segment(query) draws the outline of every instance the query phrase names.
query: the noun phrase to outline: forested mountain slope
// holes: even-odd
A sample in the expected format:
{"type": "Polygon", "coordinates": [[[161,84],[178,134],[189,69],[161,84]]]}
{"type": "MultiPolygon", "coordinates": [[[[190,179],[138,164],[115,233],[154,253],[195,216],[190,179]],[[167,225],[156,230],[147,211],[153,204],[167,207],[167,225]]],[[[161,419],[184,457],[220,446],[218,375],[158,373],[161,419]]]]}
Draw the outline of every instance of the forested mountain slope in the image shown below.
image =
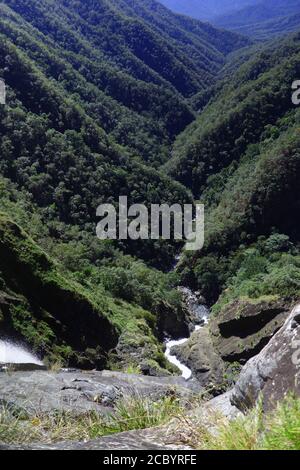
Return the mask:
{"type": "Polygon", "coordinates": [[[44,302],[9,267],[5,257],[1,257],[0,296],[0,331],[17,336],[48,357],[54,344],[53,357],[71,364],[103,365],[121,368],[142,365],[145,374],[166,374],[170,368],[163,354],[162,341],[166,335],[177,337],[188,335],[187,313],[177,286],[182,282],[201,289],[209,302],[214,303],[224,288],[231,287],[229,296],[294,295],[299,291],[297,282],[299,228],[293,217],[298,208],[298,112],[291,104],[291,83],[299,77],[299,34],[259,48],[244,49],[223,69],[226,55],[248,44],[248,40],[171,12],[152,0],[75,1],[67,0],[20,1],[7,0],[0,5],[0,73],[7,85],[7,104],[0,107],[0,182],[1,222],[0,245],[2,253],[12,253],[13,265],[25,267],[32,284],[48,295],[50,285],[53,303],[44,302]],[[119,195],[129,195],[129,203],[186,203],[201,197],[207,206],[207,231],[205,251],[183,260],[179,272],[169,272],[182,245],[160,241],[138,242],[99,242],[95,235],[96,209],[100,203],[117,203],[119,195]],[[68,322],[56,307],[64,292],[70,300],[73,315],[91,315],[93,326],[111,331],[111,342],[98,351],[92,332],[83,329],[78,344],[65,334],[68,322]],[[201,94],[211,101],[196,119],[191,104],[200,102],[201,94]],[[249,247],[256,252],[253,272],[247,272],[249,247]],[[269,245],[280,253],[276,259],[270,258],[269,245]],[[287,258],[289,262],[288,273],[282,267],[287,258]],[[33,328],[24,328],[29,320],[33,328]]]}
{"type": "Polygon", "coordinates": [[[262,296],[272,296],[291,299],[299,294],[299,254],[300,228],[297,215],[300,207],[300,195],[298,185],[300,168],[299,151],[299,110],[292,102],[292,83],[300,74],[300,58],[299,54],[300,36],[297,34],[267,46],[250,59],[235,72],[230,72],[215,96],[197,120],[178,138],[174,150],[174,158],[171,173],[193,189],[195,195],[206,204],[206,245],[204,251],[193,255],[182,264],[183,276],[189,282],[193,282],[209,296],[212,302],[216,301],[224,289],[224,296],[219,300],[220,304],[240,297],[257,299],[262,296]]]}
{"type": "MultiPolygon", "coordinates": [[[[9,0],[1,3],[1,21],[0,25],[2,54],[2,75],[8,86],[19,87],[21,101],[27,99],[26,106],[31,106],[30,100],[39,101],[39,85],[26,97],[30,83],[28,74],[31,67],[44,83],[48,83],[48,93],[60,94],[59,101],[72,100],[76,108],[80,107],[89,118],[123,147],[123,158],[126,158],[127,149],[130,154],[155,166],[161,164],[168,156],[168,146],[176,134],[194,119],[193,113],[185,101],[183,95],[187,96],[198,91],[211,83],[224,61],[223,51],[228,52],[246,42],[235,35],[219,32],[196,21],[185,23],[164,8],[164,16],[153,13],[147,2],[134,2],[135,11],[131,2],[105,2],[60,2],[48,0],[41,2],[33,0],[29,2],[9,0]],[[16,77],[8,60],[27,64],[27,70],[19,71],[16,77]]],[[[43,107],[44,98],[39,104],[35,103],[34,111],[47,112],[43,107]]],[[[65,131],[64,126],[60,123],[60,130],[65,131]]]]}
{"type": "Polygon", "coordinates": [[[267,125],[276,124],[277,120],[293,109],[291,98],[291,85],[299,74],[299,33],[286,39],[267,46],[252,57],[235,72],[224,79],[223,86],[218,85],[217,94],[197,120],[193,123],[178,137],[173,150],[173,159],[167,164],[170,174],[187,186],[191,188],[196,196],[200,195],[207,184],[207,179],[229,165],[234,161],[238,161],[249,145],[257,142],[267,125]]]}
{"type": "Polygon", "coordinates": [[[214,19],[214,24],[240,33],[256,39],[264,39],[273,36],[286,34],[299,29],[300,0],[266,0],[225,15],[222,15],[214,19]]]}
{"type": "MultiPolygon", "coordinates": [[[[45,293],[34,253],[42,248],[49,257],[49,276],[56,272],[62,284],[70,286],[74,315],[91,311],[110,327],[118,346],[109,360],[105,352],[95,351],[91,334],[91,350],[87,351],[89,331],[84,332],[76,344],[60,332],[66,328],[57,305],[42,304],[37,294],[27,289],[18,276],[13,277],[5,260],[1,258],[1,296],[6,314],[1,317],[1,334],[12,332],[43,354],[51,355],[51,340],[53,347],[53,356],[70,363],[97,364],[128,364],[134,351],[135,362],[155,371],[168,368],[159,341],[166,330],[175,336],[186,330],[185,315],[179,294],[175,288],[177,283],[176,274],[166,275],[147,267],[138,257],[166,272],[174,262],[176,246],[160,241],[130,245],[98,242],[95,233],[96,209],[100,203],[117,202],[120,195],[129,195],[129,203],[180,203],[192,201],[192,195],[183,187],[157,169],[169,157],[169,147],[178,132],[194,119],[194,114],[187,102],[187,97],[209,85],[223,64],[227,53],[248,42],[234,34],[218,31],[199,22],[179,18],[154,2],[60,1],[8,1],[0,3],[0,75],[7,84],[7,104],[0,107],[0,152],[1,190],[1,210],[5,213],[0,240],[2,252],[9,251],[10,227],[17,227],[15,245],[29,245],[28,268],[33,285],[45,293]],[[85,299],[94,299],[93,306],[86,300],[84,309],[75,295],[77,289],[82,291],[85,299]],[[28,331],[25,327],[29,320],[34,326],[28,331]],[[163,14],[155,14],[155,7],[162,9],[163,14]],[[136,259],[123,255],[124,251],[133,255],[136,259]],[[27,242],[29,235],[35,242],[27,242]]],[[[15,266],[22,265],[22,248],[14,253],[15,266]]],[[[60,285],[53,281],[53,298],[62,296],[60,285]]]]}

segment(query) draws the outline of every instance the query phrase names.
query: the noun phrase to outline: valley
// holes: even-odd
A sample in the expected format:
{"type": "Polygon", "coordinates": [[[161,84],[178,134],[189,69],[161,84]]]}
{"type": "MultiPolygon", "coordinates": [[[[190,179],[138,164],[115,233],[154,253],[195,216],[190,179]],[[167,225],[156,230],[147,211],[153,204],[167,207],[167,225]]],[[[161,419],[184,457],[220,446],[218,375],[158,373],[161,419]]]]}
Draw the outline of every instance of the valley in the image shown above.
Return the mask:
{"type": "Polygon", "coordinates": [[[261,13],[261,2],[240,2],[241,12],[251,10],[256,27],[236,24],[232,1],[203,3],[201,20],[176,14],[161,4],[174,8],[168,0],[161,3],[151,0],[5,0],[0,3],[0,77],[6,85],[6,101],[0,107],[0,448],[115,449],[189,449],[235,448],[235,425],[240,435],[250,429],[242,444],[254,448],[300,447],[297,438],[276,439],[276,412],[282,423],[299,417],[299,366],[293,346],[299,339],[300,256],[299,193],[300,156],[299,149],[300,108],[293,101],[293,83],[300,79],[300,26],[282,27],[283,13],[294,16],[295,1],[284,13],[280,2],[276,2],[278,14],[261,13]],[[187,251],[180,239],[98,239],[97,234],[97,208],[104,203],[115,209],[124,195],[130,205],[142,204],[149,215],[152,205],[205,205],[205,243],[202,250],[187,251]],[[259,413],[266,417],[262,429],[253,429],[253,423],[261,422],[259,413]],[[222,5],[223,17],[213,21],[222,5]]]}

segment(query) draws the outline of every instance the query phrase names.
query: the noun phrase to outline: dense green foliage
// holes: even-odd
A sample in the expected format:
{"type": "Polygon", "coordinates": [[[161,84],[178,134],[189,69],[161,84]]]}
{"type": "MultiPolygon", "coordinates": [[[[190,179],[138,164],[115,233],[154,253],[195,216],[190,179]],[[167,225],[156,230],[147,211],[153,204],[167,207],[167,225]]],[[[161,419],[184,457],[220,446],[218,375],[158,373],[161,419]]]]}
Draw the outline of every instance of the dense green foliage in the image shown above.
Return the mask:
{"type": "Polygon", "coordinates": [[[176,144],[173,171],[182,182],[188,183],[206,205],[206,246],[202,253],[189,256],[187,262],[183,261],[181,269],[184,281],[200,287],[211,303],[215,301],[224,288],[235,285],[225,297],[270,295],[295,296],[299,294],[298,249],[300,234],[297,215],[299,208],[299,131],[300,113],[291,101],[291,84],[299,75],[299,34],[262,49],[237,70],[229,67],[222,86],[217,92],[216,96],[204,110],[196,123],[191,125],[179,138],[176,144]],[[266,239],[275,234],[289,237],[294,248],[291,256],[282,258],[274,246],[273,259],[261,259],[260,236],[266,239]],[[247,259],[246,266],[258,259],[257,272],[242,278],[239,271],[244,255],[247,259]],[[245,256],[250,245],[254,250],[251,256],[245,256]]]}
{"type": "MultiPolygon", "coordinates": [[[[248,42],[234,34],[218,31],[214,28],[195,21],[181,20],[164,9],[164,16],[157,12],[145,1],[135,2],[125,1],[74,2],[45,0],[41,2],[32,0],[28,2],[11,0],[1,3],[1,15],[0,32],[33,60],[52,83],[84,109],[87,114],[119,143],[129,148],[133,154],[158,165],[168,157],[167,147],[177,133],[193,120],[193,114],[184,99],[210,84],[224,63],[225,55],[248,42]]],[[[3,75],[9,85],[9,73],[3,75]]]]}
{"type": "Polygon", "coordinates": [[[8,180],[0,179],[0,202],[3,215],[0,236],[1,258],[0,289],[0,322],[1,334],[8,337],[12,336],[30,345],[37,352],[51,362],[59,361],[63,364],[79,364],[83,366],[104,365],[121,368],[127,364],[151,366],[152,370],[168,367],[163,356],[162,348],[158,341],[171,324],[170,334],[175,334],[185,326],[181,298],[175,287],[178,281],[175,274],[167,275],[147,267],[141,262],[124,255],[109,242],[100,243],[94,235],[81,230],[78,226],[65,225],[57,220],[45,225],[43,211],[33,203],[30,194],[25,191],[20,191],[8,180]],[[108,356],[108,349],[113,349],[119,340],[124,348],[108,356]],[[7,259],[10,246],[14,247],[12,257],[7,259]],[[131,357],[132,352],[140,350],[136,358],[131,357]],[[98,325],[94,315],[100,315],[98,325]],[[27,234],[19,229],[20,225],[26,230],[27,234]],[[54,234],[59,231],[60,241],[54,234]],[[12,217],[19,225],[10,222],[12,217]],[[45,274],[40,266],[45,264],[45,274]],[[105,317],[106,327],[101,326],[105,317]],[[80,326],[87,331],[80,333],[80,326]],[[103,336],[103,347],[99,349],[103,336]],[[11,236],[12,229],[16,235],[11,236]],[[165,324],[169,316],[170,322],[165,324]]]}
{"type": "MultiPolygon", "coordinates": [[[[1,3],[0,40],[0,74],[5,80],[8,87],[8,105],[0,110],[1,158],[1,173],[29,190],[50,219],[57,216],[61,221],[76,224],[89,231],[94,231],[96,207],[103,202],[115,202],[120,195],[127,194],[134,203],[186,202],[192,200],[185,190],[154,169],[168,158],[170,144],[177,133],[193,120],[194,116],[184,97],[206,87],[223,64],[226,54],[246,42],[234,34],[218,31],[197,21],[180,19],[164,8],[163,15],[153,9],[154,2],[88,2],[18,1],[8,0],[1,3]]],[[[175,250],[168,246],[132,244],[128,250],[163,268],[170,267],[175,250]]]]}
{"type": "Polygon", "coordinates": [[[238,162],[247,149],[248,145],[257,143],[268,125],[275,125],[278,119],[293,109],[291,98],[291,84],[299,76],[299,34],[280,43],[270,45],[242,65],[238,72],[226,79],[219,93],[214,98],[211,103],[193,124],[178,137],[175,147],[173,160],[167,164],[169,172],[187,186],[191,188],[196,196],[201,194],[210,176],[214,175],[232,162],[238,162]]]}
{"type": "Polygon", "coordinates": [[[186,315],[177,286],[181,282],[200,289],[210,303],[214,303],[226,287],[215,309],[238,297],[282,296],[291,298],[298,295],[300,227],[295,217],[300,205],[298,185],[300,167],[299,148],[299,111],[291,105],[291,83],[300,76],[300,34],[274,43],[235,50],[250,43],[238,35],[217,30],[210,25],[174,14],[153,0],[74,1],[70,0],[6,0],[0,4],[0,73],[7,85],[7,104],[0,107],[0,164],[1,244],[0,298],[2,333],[16,335],[42,353],[72,363],[122,368],[142,366],[145,373],[166,373],[167,366],[160,341],[165,335],[180,336],[188,333],[186,315]],[[206,206],[206,245],[202,252],[184,256],[178,273],[168,273],[182,245],[160,241],[123,243],[98,240],[95,235],[96,209],[103,202],[116,204],[120,195],[128,195],[130,203],[188,203],[200,197],[206,206]],[[93,333],[82,331],[76,345],[64,331],[80,311],[84,320],[90,315],[104,322],[112,342],[100,351],[93,333]],[[64,291],[71,307],[64,309],[68,318],[60,320],[59,306],[64,291]],[[15,266],[23,266],[25,254],[27,282],[15,273],[15,266]],[[223,68],[228,53],[233,54],[223,68]],[[45,273],[39,264],[48,266],[45,273]]]}
{"type": "MultiPolygon", "coordinates": [[[[23,298],[16,312],[12,302],[2,323],[2,334],[14,334],[43,354],[74,364],[109,364],[113,367],[142,364],[153,371],[167,367],[159,341],[166,332],[175,337],[187,329],[180,295],[175,288],[178,282],[175,274],[165,275],[144,265],[140,258],[166,271],[174,262],[174,256],[179,247],[173,244],[158,242],[124,244],[102,243],[95,237],[96,209],[100,203],[117,202],[120,195],[129,195],[129,203],[183,203],[192,201],[192,196],[185,188],[164,174],[158,167],[168,159],[170,145],[175,136],[195,118],[186,98],[210,84],[224,63],[226,54],[248,42],[234,34],[216,30],[197,21],[177,17],[156,3],[147,1],[82,2],[68,1],[22,1],[8,0],[1,3],[0,36],[0,76],[4,78],[7,86],[7,105],[0,108],[0,173],[7,179],[1,179],[1,209],[12,221],[3,225],[1,236],[3,253],[8,250],[7,235],[10,231],[9,224],[19,224],[26,232],[20,230],[13,243],[16,247],[11,268],[4,257],[1,261],[2,295],[23,298]],[[92,308],[108,319],[108,326],[115,334],[108,334],[117,349],[109,356],[98,351],[92,333],[78,335],[77,345],[59,329],[70,327],[53,325],[61,316],[59,306],[41,300],[49,297],[48,284],[36,269],[34,252],[41,249],[45,251],[45,259],[49,257],[49,275],[60,278],[53,287],[53,298],[59,298],[62,285],[69,285],[73,294],[77,290],[93,303],[93,307],[87,302],[86,311],[92,308]],[[33,254],[28,257],[28,285],[19,277],[14,279],[12,269],[22,263],[22,244],[27,245],[27,232],[34,240],[28,249],[33,254]],[[39,297],[29,286],[38,284],[39,297]]],[[[74,299],[74,315],[79,308],[74,299]]],[[[83,311],[82,322],[87,318],[83,311]]]]}

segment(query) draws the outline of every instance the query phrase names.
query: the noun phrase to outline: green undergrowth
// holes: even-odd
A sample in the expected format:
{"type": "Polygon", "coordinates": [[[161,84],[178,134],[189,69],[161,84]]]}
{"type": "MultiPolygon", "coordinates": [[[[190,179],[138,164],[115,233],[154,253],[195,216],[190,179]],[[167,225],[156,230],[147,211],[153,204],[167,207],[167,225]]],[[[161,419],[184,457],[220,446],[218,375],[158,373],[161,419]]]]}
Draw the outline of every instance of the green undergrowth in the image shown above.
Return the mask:
{"type": "Polygon", "coordinates": [[[217,425],[213,434],[209,432],[204,428],[199,431],[199,448],[202,450],[255,450],[289,450],[291,451],[300,450],[300,399],[289,395],[282,403],[278,404],[277,408],[271,413],[264,415],[260,405],[246,416],[236,419],[231,422],[223,421],[217,425]]]}
{"type": "Polygon", "coordinates": [[[1,244],[3,252],[0,269],[0,327],[3,336],[16,337],[30,346],[50,364],[59,362],[63,365],[99,365],[99,357],[104,358],[100,363],[121,370],[131,363],[137,368],[143,360],[154,372],[167,373],[167,369],[174,371],[164,358],[162,346],[158,338],[159,332],[160,315],[171,315],[180,326],[184,316],[180,295],[175,288],[177,279],[175,274],[168,275],[148,267],[142,262],[122,253],[110,243],[100,242],[94,234],[84,233],[77,227],[53,222],[47,226],[44,215],[32,202],[27,192],[18,190],[8,179],[0,178],[1,225],[1,244]],[[87,321],[86,311],[81,304],[83,299],[89,309],[105,319],[109,327],[106,333],[99,333],[100,339],[91,340],[92,329],[76,339],[77,333],[73,324],[74,316],[64,318],[64,310],[69,312],[71,308],[80,311],[79,324],[87,321]],[[101,352],[101,338],[106,335],[112,353],[101,352]],[[70,334],[62,334],[66,327],[72,324],[74,329],[74,339],[70,334]],[[73,307],[67,305],[69,296],[73,297],[73,307]],[[13,260],[7,261],[8,247],[13,260]],[[121,348],[116,352],[117,341],[121,342],[121,348]],[[1,298],[5,298],[5,308],[1,298]],[[83,345],[81,340],[87,336],[83,345]],[[52,298],[57,298],[56,304],[52,298]]]}
{"type": "Polygon", "coordinates": [[[234,300],[241,299],[246,299],[252,303],[256,303],[260,301],[267,300],[287,299],[292,300],[300,296],[300,257],[298,249],[291,243],[289,237],[279,234],[275,234],[267,239],[261,237],[257,244],[250,248],[242,250],[232,262],[237,268],[236,272],[227,282],[227,287],[213,308],[213,312],[216,314],[226,305],[234,300]]]}

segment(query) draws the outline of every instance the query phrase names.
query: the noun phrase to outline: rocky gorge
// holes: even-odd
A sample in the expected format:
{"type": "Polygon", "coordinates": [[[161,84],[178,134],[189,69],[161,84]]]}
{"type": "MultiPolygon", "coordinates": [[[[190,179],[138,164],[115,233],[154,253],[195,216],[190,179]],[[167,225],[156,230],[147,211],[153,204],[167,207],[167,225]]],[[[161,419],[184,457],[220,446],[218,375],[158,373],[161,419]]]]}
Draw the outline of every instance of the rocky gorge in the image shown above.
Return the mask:
{"type": "MultiPolygon", "coordinates": [[[[0,405],[9,413],[36,419],[37,414],[66,413],[77,416],[92,412],[102,416],[109,416],[115,412],[115,408],[119,400],[134,397],[150,399],[154,403],[169,397],[179,402],[185,411],[185,417],[175,417],[164,425],[144,430],[134,430],[90,440],[86,442],[72,441],[47,443],[47,437],[44,441],[17,445],[0,444],[2,450],[11,448],[50,449],[127,449],[168,450],[193,449],[197,445],[193,440],[192,435],[197,426],[207,426],[208,431],[214,428],[212,416],[218,414],[229,420],[235,419],[256,406],[262,397],[264,410],[269,411],[275,408],[278,402],[291,392],[300,395],[300,305],[296,304],[291,310],[284,304],[265,301],[255,307],[245,303],[239,305],[238,314],[231,306],[227,313],[217,319],[212,316],[207,324],[193,332],[190,338],[182,346],[176,346],[172,353],[191,368],[192,376],[187,380],[182,377],[171,376],[165,377],[154,377],[109,371],[58,370],[58,371],[43,370],[36,364],[2,366],[0,374],[0,405]],[[259,314],[257,309],[263,309],[270,323],[262,326],[260,337],[265,337],[258,353],[248,360],[244,356],[239,363],[227,361],[236,355],[226,355],[228,348],[223,346],[225,341],[230,342],[229,329],[225,327],[239,321],[245,324],[259,314]],[[226,336],[216,335],[217,331],[222,332],[226,331],[226,336]]],[[[236,329],[232,328],[233,339],[236,329]]],[[[248,331],[253,334],[253,327],[248,331]]]]}
{"type": "Polygon", "coordinates": [[[260,42],[172,12],[155,0],[1,0],[0,5],[0,82],[5,84],[5,103],[0,105],[0,448],[119,449],[300,449],[299,342],[300,264],[299,184],[300,168],[300,109],[291,98],[300,73],[300,32],[260,42]],[[123,232],[121,220],[99,234],[106,206],[114,215],[126,195],[126,229],[132,216],[132,231],[123,232]],[[189,250],[188,225],[197,228],[199,203],[205,214],[202,249],[189,250]],[[153,206],[167,209],[172,227],[167,231],[163,220],[150,221],[153,206]],[[192,208],[188,216],[183,232],[173,208],[192,208]],[[142,206],[146,215],[138,229],[135,209],[142,206]],[[265,441],[275,428],[282,435],[265,441]],[[152,225],[163,228],[159,235],[152,225]]]}

